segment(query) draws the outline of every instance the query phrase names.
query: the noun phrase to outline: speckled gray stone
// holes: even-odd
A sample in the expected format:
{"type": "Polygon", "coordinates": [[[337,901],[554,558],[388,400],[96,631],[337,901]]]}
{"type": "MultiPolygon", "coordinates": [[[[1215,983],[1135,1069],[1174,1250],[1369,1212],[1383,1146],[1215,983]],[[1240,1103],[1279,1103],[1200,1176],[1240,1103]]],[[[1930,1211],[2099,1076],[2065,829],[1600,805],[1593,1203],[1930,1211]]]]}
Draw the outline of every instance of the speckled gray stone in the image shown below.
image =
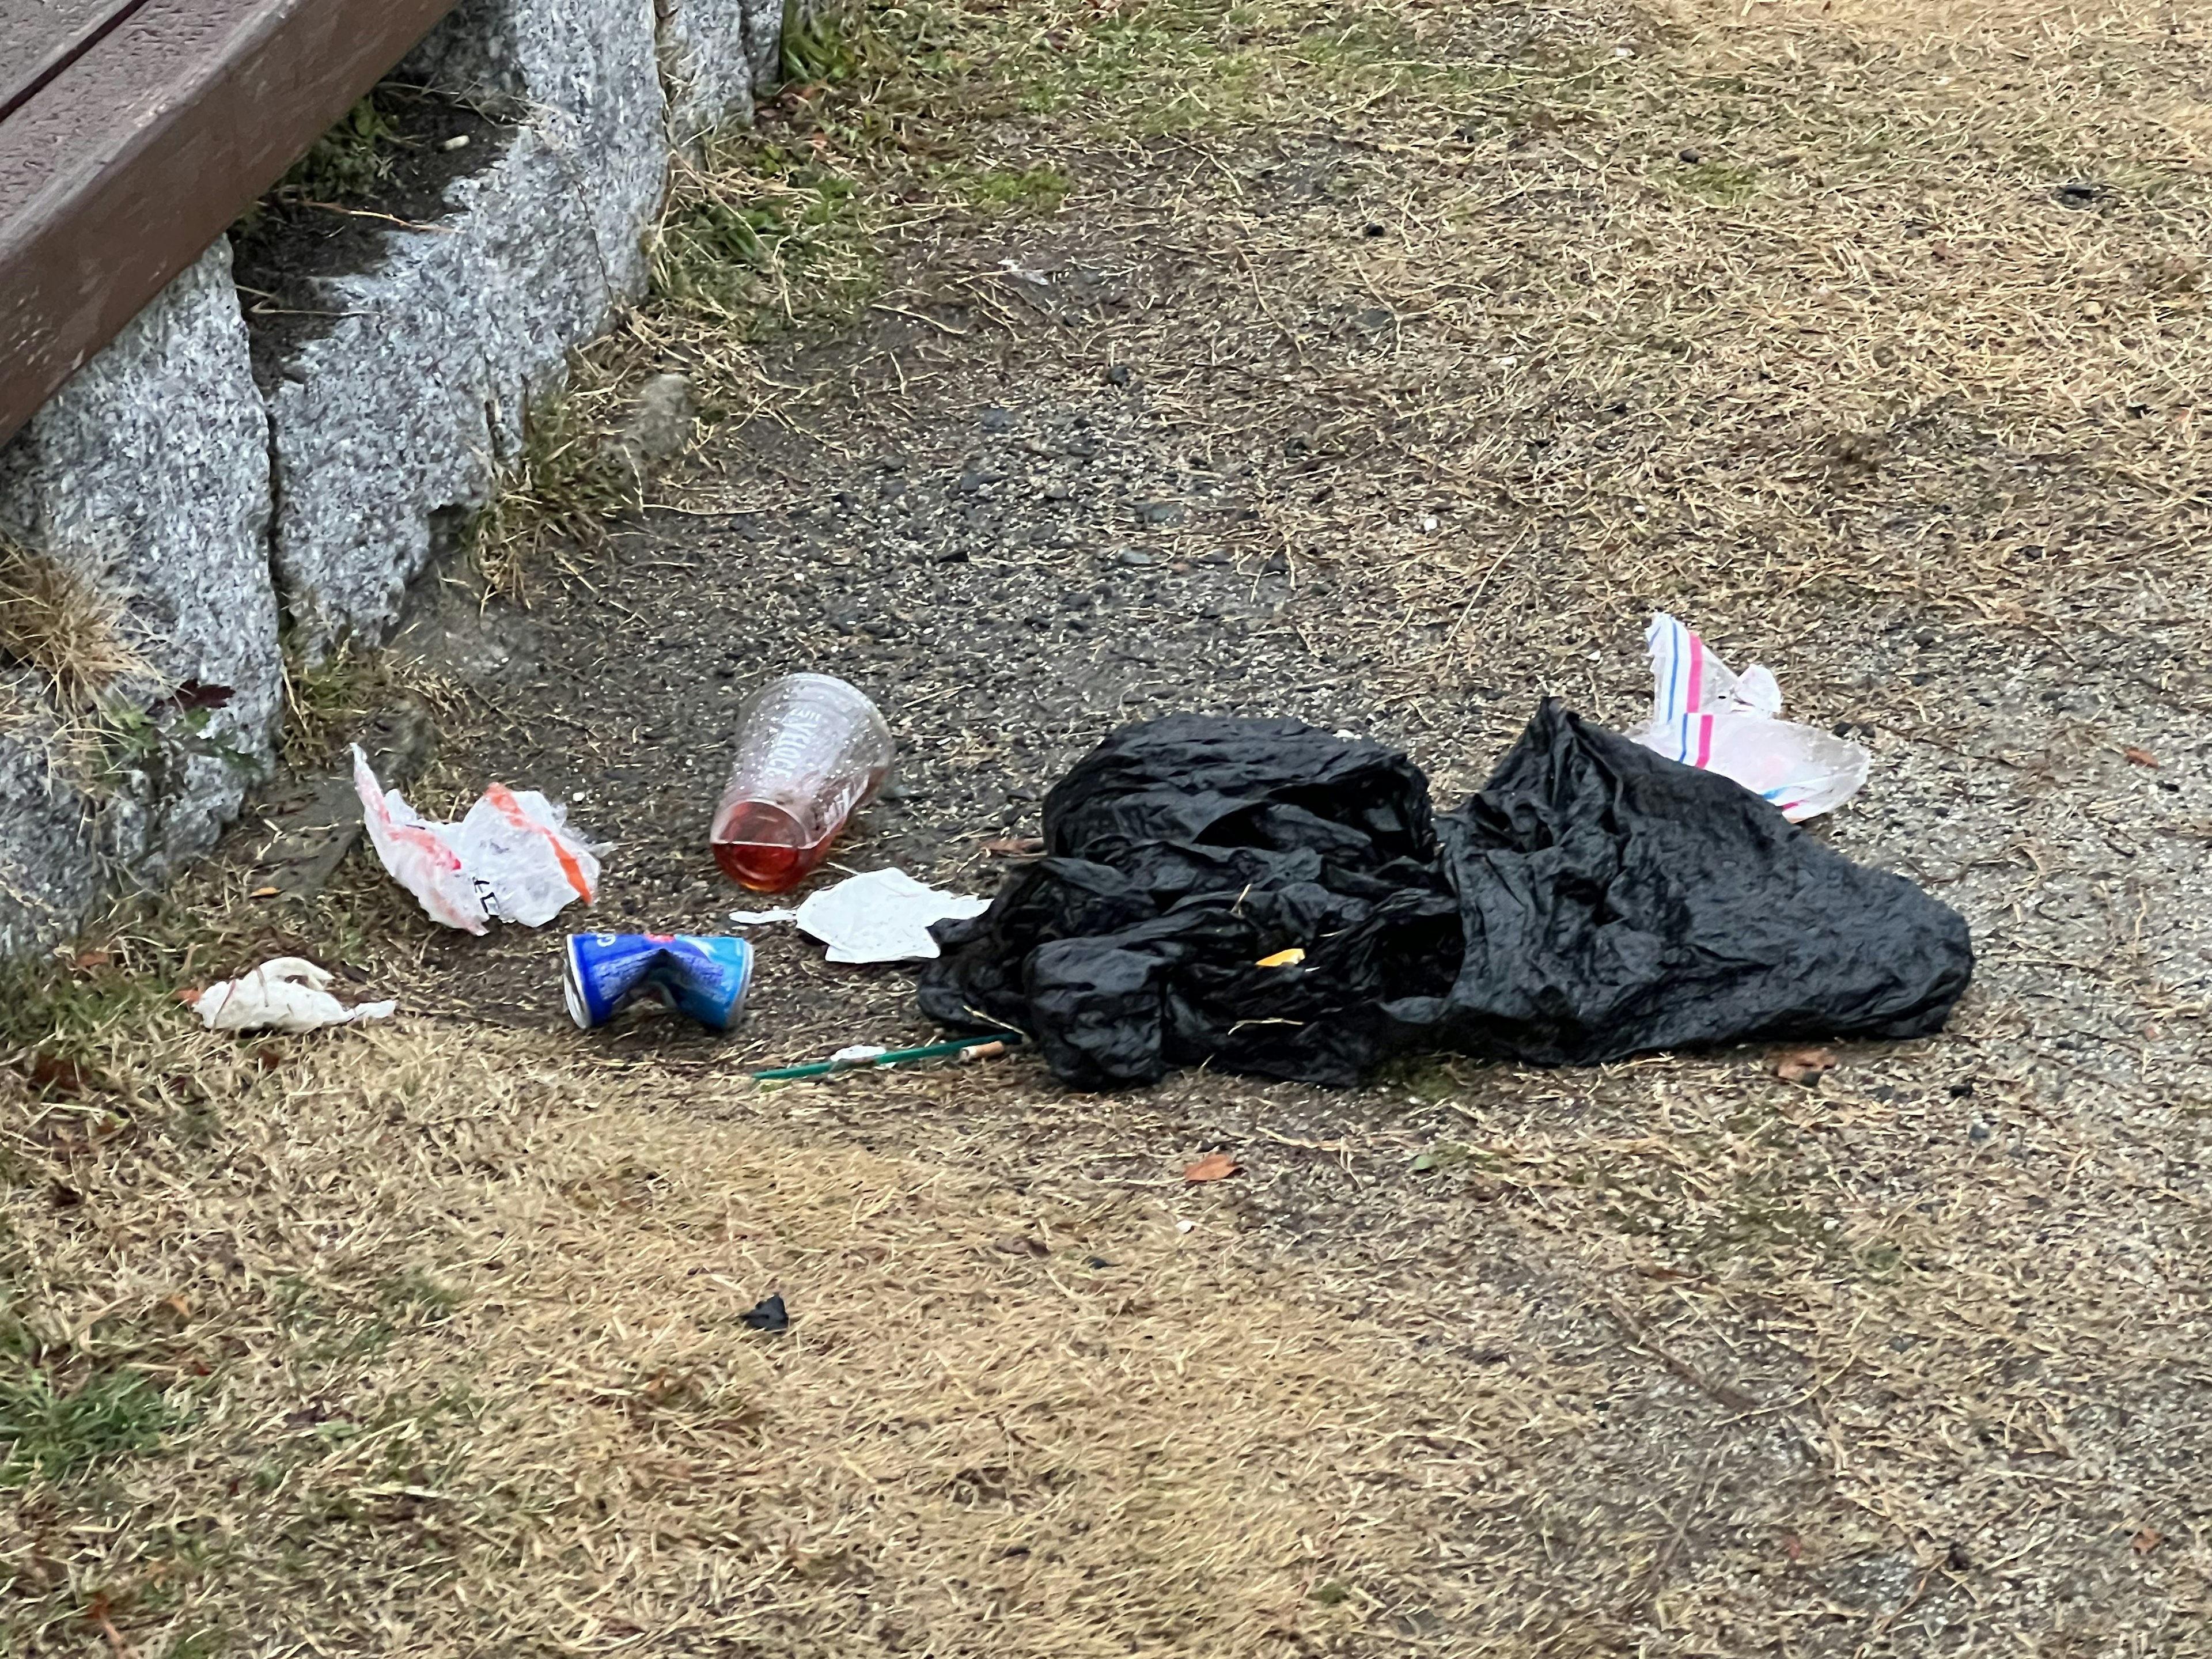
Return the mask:
{"type": "Polygon", "coordinates": [[[471,0],[410,58],[406,70],[510,113],[523,124],[498,161],[452,187],[441,234],[393,231],[378,269],[325,283],[330,309],[345,314],[331,332],[305,343],[284,362],[270,398],[278,503],[275,557],[288,608],[310,652],[346,636],[380,642],[394,625],[405,586],[433,552],[433,525],[488,501],[500,461],[520,450],[524,410],[562,378],[567,351],[599,331],[617,306],[642,292],[647,274],[642,237],[657,216],[665,182],[667,131],[649,0],[471,0]]]}
{"type": "MultiPolygon", "coordinates": [[[[744,0],[744,37],[753,71],[753,91],[757,98],[775,89],[781,76],[781,46],[786,21],[786,0],[744,0]]],[[[805,0],[793,0],[805,10],[812,10],[805,0]]]]}
{"type": "MultiPolygon", "coordinates": [[[[43,711],[27,725],[0,732],[0,956],[19,956],[47,939],[75,929],[100,894],[106,866],[99,848],[97,824],[90,800],[58,775],[52,747],[56,735],[55,721],[43,711]]],[[[40,693],[35,675],[0,672],[0,707],[37,708],[40,693]]]]}
{"type": "Polygon", "coordinates": [[[700,138],[720,126],[751,122],[757,99],[773,90],[781,79],[785,0],[659,0],[662,70],[669,97],[672,139],[678,149],[696,152],[700,138]]]}
{"type": "Polygon", "coordinates": [[[757,0],[661,0],[659,26],[662,72],[668,93],[672,139],[678,148],[694,151],[702,137],[726,123],[750,121],[753,113],[756,71],[746,28],[748,11],[760,9],[757,0]]]}
{"type": "Polygon", "coordinates": [[[266,766],[283,691],[276,609],[268,564],[270,482],[267,420],[252,381],[227,242],[217,243],[68,383],[0,453],[0,531],[122,596],[130,639],[154,668],[150,682],[115,689],[124,706],[158,709],[152,731],[97,780],[82,777],[82,755],[56,752],[52,717],[33,676],[17,676],[0,696],[33,711],[31,726],[0,736],[0,951],[19,949],[36,935],[75,927],[112,873],[150,883],[164,880],[179,861],[207,850],[240,806],[246,783],[266,766]],[[228,706],[192,717],[161,701],[186,684],[229,690],[228,706]],[[95,808],[82,785],[97,784],[95,808]]]}
{"type": "Polygon", "coordinates": [[[454,185],[440,233],[393,231],[374,270],[325,284],[337,328],[297,346],[257,397],[225,246],[216,247],[0,452],[0,529],[127,592],[130,623],[159,678],[131,692],[166,737],[86,778],[82,750],[59,744],[34,676],[0,666],[0,705],[29,712],[0,726],[0,953],[76,926],[116,873],[154,883],[212,842],[267,758],[282,695],[271,560],[304,644],[313,652],[349,635],[374,643],[391,631],[406,585],[429,561],[435,532],[488,500],[500,465],[522,445],[524,410],[560,381],[567,355],[646,287],[645,240],[665,191],[672,92],[683,133],[750,118],[754,93],[778,78],[783,12],[776,0],[467,0],[407,61],[406,74],[465,94],[520,128],[497,162],[454,185]],[[191,718],[161,700],[186,682],[232,688],[227,708],[191,718]]]}
{"type": "Polygon", "coordinates": [[[648,272],[642,240],[657,216],[666,180],[666,100],[658,76],[654,0],[466,0],[404,62],[400,73],[465,94],[526,123],[530,140],[516,148],[517,157],[540,149],[557,162],[562,200],[544,204],[583,216],[596,237],[605,281],[616,298],[632,299],[643,290],[648,272]]]}
{"type": "Polygon", "coordinates": [[[701,406],[691,381],[683,374],[670,373],[652,376],[640,390],[635,404],[616,438],[615,449],[641,477],[649,466],[665,461],[682,453],[692,441],[701,406]]]}

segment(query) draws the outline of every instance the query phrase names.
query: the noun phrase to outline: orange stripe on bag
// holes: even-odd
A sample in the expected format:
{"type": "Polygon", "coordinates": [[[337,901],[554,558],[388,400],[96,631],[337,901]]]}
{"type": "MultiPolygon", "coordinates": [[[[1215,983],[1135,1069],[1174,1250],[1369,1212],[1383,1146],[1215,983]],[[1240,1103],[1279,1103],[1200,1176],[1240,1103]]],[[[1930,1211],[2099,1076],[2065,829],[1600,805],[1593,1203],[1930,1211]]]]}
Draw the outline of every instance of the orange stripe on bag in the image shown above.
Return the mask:
{"type": "Polygon", "coordinates": [[[493,783],[485,791],[485,799],[514,826],[544,836],[551,844],[569,885],[586,903],[592,901],[594,894],[581,869],[557,834],[527,817],[513,792],[502,784],[493,783]]]}

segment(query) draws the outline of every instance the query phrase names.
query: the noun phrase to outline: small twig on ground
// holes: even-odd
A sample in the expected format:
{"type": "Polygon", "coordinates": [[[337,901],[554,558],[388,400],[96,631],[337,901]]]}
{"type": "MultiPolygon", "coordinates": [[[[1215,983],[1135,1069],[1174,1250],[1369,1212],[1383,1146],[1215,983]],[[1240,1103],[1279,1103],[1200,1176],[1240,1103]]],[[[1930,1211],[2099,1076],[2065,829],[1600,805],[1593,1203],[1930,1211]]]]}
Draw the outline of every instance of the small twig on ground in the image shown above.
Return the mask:
{"type": "Polygon", "coordinates": [[[1746,1391],[1710,1378],[1696,1367],[1671,1352],[1646,1331],[1630,1312],[1609,1298],[1599,1300],[1595,1304],[1634,1346],[1652,1355],[1668,1372],[1702,1392],[1734,1413],[1748,1413],[1760,1409],[1760,1403],[1746,1391]]]}

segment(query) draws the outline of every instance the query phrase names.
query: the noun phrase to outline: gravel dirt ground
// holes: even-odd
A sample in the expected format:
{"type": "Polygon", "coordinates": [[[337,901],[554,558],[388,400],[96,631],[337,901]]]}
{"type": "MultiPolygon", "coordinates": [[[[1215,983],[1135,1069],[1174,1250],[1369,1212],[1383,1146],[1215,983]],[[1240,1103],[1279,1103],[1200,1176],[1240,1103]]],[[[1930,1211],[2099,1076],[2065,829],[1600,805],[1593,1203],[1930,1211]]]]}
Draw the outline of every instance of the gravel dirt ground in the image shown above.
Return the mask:
{"type": "Polygon", "coordinates": [[[750,1019],[726,1042],[649,1019],[586,1037],[560,1011],[555,937],[434,933],[358,854],[314,906],[281,914],[252,898],[253,836],[162,913],[127,912],[13,1015],[3,1371],[0,1625],[27,1652],[2189,1654],[2211,1650],[2206,1016],[2212,989],[2212,566],[2200,461],[2212,26],[2172,4],[1173,5],[971,3],[870,11],[805,47],[825,79],[678,182],[659,295],[579,368],[578,392],[475,548],[426,583],[395,651],[302,673],[296,755],[309,759],[361,709],[404,692],[436,708],[441,748],[414,798],[435,817],[494,777],[546,790],[610,853],[594,927],[711,931],[745,908],[703,847],[735,699],[777,672],[836,672],[878,698],[901,747],[895,781],[835,856],[988,892],[1052,781],[1114,725],[1180,708],[1293,715],[1404,746],[1449,800],[1479,782],[1546,694],[1618,728],[1644,712],[1643,624],[1664,606],[1875,756],[1869,788],[1817,833],[1928,886],[1973,926],[1978,982],[1941,1038],[1852,1046],[1810,1087],[1746,1050],[1555,1073],[1421,1059],[1343,1093],[1194,1073],[1121,1097],[1070,1095],[1031,1059],[762,1091],[740,1069],[926,1036],[904,969],[837,969],[787,933],[766,934],[750,1019]],[[238,1046],[194,1034],[160,996],[289,943],[403,1001],[392,1028],[238,1046]],[[707,397],[699,446],[611,519],[582,510],[592,441],[649,373],[678,369],[707,397]],[[735,202],[751,252],[726,280],[699,249],[735,202]],[[773,1290],[797,1322],[767,1338],[738,1316],[773,1290]],[[1199,1186],[1182,1170],[1217,1150],[1241,1172],[1199,1186]]]}

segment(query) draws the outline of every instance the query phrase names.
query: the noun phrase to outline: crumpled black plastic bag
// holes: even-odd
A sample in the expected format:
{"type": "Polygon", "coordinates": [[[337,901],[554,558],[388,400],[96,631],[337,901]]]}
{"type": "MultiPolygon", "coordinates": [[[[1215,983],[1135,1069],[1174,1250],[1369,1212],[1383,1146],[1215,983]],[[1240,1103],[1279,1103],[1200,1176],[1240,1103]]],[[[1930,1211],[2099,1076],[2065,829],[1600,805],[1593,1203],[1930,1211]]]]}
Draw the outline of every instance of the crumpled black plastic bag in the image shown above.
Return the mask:
{"type": "Polygon", "coordinates": [[[1120,730],[1068,773],[1043,806],[1048,857],[1014,873],[987,914],[935,929],[945,954],[923,974],[920,1002],[929,1016],[958,1030],[1022,1030],[1065,1081],[1090,1089],[1144,1084],[1182,1065],[1346,1085],[1390,1053],[1426,1048],[1544,1064],[1595,1064],[1655,1050],[1758,1039],[1923,1036],[1938,1030],[1972,974],[1964,920],[1903,878],[1851,864],[1732,781],[1664,759],[1547,702],[1480,793],[1459,811],[1432,820],[1425,778],[1401,754],[1291,721],[1176,715],[1120,730]],[[1261,959],[1295,946],[1307,954],[1295,967],[1259,968],[1261,959]]]}

